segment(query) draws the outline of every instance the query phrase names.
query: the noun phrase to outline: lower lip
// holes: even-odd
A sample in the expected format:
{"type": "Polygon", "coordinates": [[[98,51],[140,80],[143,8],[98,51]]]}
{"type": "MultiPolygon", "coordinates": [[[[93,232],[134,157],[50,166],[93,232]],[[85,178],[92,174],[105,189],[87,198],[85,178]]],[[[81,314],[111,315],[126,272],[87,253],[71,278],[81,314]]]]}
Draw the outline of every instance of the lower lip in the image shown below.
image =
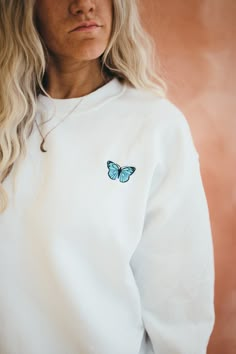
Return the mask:
{"type": "Polygon", "coordinates": [[[77,29],[76,29],[72,32],[91,32],[100,28],[99,26],[93,25],[94,26],[81,27],[77,29]]]}

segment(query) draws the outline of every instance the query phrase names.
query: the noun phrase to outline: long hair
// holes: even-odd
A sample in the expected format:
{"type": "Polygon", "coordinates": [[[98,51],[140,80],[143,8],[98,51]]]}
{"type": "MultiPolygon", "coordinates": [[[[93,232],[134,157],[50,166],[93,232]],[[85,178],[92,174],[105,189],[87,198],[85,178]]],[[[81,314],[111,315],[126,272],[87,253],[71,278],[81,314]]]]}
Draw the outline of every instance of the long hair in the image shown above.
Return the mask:
{"type": "MultiPolygon", "coordinates": [[[[0,7],[0,213],[7,209],[8,199],[3,183],[12,170],[15,164],[25,157],[27,152],[27,141],[33,129],[37,107],[37,97],[39,92],[43,92],[47,95],[43,86],[43,82],[47,67],[47,50],[37,29],[35,22],[34,10],[35,0],[0,0],[0,7]]],[[[101,58],[102,69],[135,87],[155,91],[158,96],[166,97],[167,91],[167,85],[158,72],[161,63],[154,58],[153,42],[149,36],[144,30],[141,24],[137,7],[136,0],[113,0],[113,25],[109,44],[101,58]]]]}

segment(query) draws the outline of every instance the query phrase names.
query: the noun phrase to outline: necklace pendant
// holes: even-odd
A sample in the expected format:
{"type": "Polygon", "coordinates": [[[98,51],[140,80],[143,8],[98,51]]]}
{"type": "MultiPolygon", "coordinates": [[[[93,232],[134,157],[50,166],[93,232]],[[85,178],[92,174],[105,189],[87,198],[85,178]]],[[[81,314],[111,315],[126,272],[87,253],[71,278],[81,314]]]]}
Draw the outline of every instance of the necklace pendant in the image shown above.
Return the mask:
{"type": "MultiPolygon", "coordinates": [[[[35,121],[36,125],[40,135],[42,139],[42,141],[40,145],[40,150],[43,152],[47,152],[47,151],[44,147],[45,141],[47,136],[62,123],[63,123],[65,119],[71,115],[76,109],[82,101],[83,100],[83,96],[78,102],[74,108],[60,121],[51,129],[50,129],[44,137],[43,136],[39,127],[36,118],[35,121]]],[[[54,114],[48,120],[43,123],[43,124],[47,122],[52,119],[54,114]]],[[[55,110],[54,111],[55,113],[55,110]]]]}
{"type": "Polygon", "coordinates": [[[44,137],[40,145],[40,150],[43,152],[47,152],[47,150],[45,150],[44,145],[45,141],[44,137]]]}

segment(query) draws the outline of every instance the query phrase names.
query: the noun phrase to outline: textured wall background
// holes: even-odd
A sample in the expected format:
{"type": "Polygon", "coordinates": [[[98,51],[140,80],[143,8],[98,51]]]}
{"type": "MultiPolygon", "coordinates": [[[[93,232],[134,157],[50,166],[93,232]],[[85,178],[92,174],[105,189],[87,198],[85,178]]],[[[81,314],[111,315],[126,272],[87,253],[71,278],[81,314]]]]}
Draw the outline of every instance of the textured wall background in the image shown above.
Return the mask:
{"type": "Polygon", "coordinates": [[[208,354],[236,354],[236,67],[236,0],[146,0],[144,4],[140,1],[141,12],[144,24],[156,41],[158,53],[161,59],[163,70],[169,85],[169,97],[182,110],[189,122],[198,152],[199,150],[203,180],[208,200],[212,225],[215,254],[216,278],[215,298],[216,316],[216,323],[209,345],[208,354]]]}

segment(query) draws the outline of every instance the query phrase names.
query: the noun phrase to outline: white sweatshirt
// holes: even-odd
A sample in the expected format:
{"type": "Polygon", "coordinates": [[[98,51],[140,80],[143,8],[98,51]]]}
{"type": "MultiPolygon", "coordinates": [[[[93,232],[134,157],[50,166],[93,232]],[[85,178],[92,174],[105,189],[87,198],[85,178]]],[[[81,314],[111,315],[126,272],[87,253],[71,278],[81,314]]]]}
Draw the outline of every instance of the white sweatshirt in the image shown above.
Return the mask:
{"type": "MultiPolygon", "coordinates": [[[[45,146],[47,153],[40,152],[41,137],[36,127],[28,141],[28,153],[17,169],[14,191],[13,179],[16,167],[4,182],[9,198],[9,207],[0,217],[0,354],[205,354],[214,321],[213,294],[214,279],[212,242],[207,205],[200,175],[198,158],[186,119],[178,108],[170,101],[121,84],[116,78],[85,97],[75,111],[47,136],[45,146]]],[[[56,110],[56,115],[42,127],[44,135],[54,126],[77,104],[79,99],[53,99],[40,95],[38,99],[38,111],[43,108],[50,115],[56,110]]]]}

